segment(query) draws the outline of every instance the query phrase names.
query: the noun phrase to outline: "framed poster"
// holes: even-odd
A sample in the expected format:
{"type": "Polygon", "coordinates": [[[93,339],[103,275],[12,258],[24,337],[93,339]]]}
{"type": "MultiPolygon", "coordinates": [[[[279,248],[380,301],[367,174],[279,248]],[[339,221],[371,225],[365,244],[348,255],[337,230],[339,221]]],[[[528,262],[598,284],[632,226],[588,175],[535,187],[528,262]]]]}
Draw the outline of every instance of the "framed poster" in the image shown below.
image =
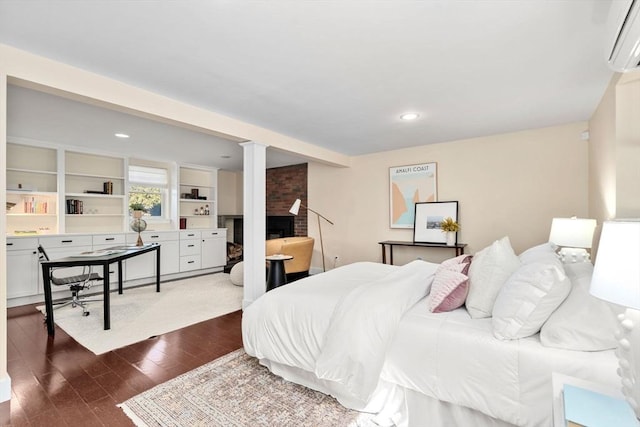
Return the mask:
{"type": "Polygon", "coordinates": [[[450,217],[457,222],[458,220],[458,201],[451,201],[449,202],[416,203],[415,206],[414,243],[446,243],[446,233],[441,230],[440,224],[445,218],[450,217]]]}
{"type": "Polygon", "coordinates": [[[391,167],[389,180],[390,186],[390,228],[414,228],[415,203],[424,202],[435,202],[437,199],[437,163],[424,163],[405,166],[391,167]]]}

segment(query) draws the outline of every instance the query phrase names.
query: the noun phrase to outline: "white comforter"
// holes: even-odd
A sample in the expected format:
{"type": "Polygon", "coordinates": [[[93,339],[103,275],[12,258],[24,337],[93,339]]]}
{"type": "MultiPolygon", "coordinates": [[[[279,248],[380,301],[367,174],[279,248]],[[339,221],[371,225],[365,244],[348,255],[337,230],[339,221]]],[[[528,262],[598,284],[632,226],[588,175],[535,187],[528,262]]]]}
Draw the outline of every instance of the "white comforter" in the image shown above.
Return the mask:
{"type": "Polygon", "coordinates": [[[247,353],[260,359],[262,363],[284,377],[333,395],[346,407],[377,412],[386,404],[385,411],[395,411],[394,393],[411,390],[442,401],[469,408],[516,425],[536,426],[549,425],[551,410],[551,372],[558,372],[605,384],[617,384],[616,359],[612,351],[582,352],[546,348],[540,344],[538,336],[512,341],[500,341],[493,337],[491,319],[471,319],[464,308],[448,313],[429,313],[426,297],[438,265],[422,261],[415,261],[401,267],[366,262],[353,264],[280,287],[262,296],[244,311],[242,325],[244,346],[247,353]]]}
{"type": "Polygon", "coordinates": [[[347,397],[340,402],[357,410],[365,407],[377,385],[387,350],[404,313],[429,292],[437,264],[417,260],[400,267],[368,262],[356,263],[272,290],[261,297],[244,311],[242,326],[245,352],[255,357],[298,368],[313,373],[319,379],[339,384],[347,397]]]}
{"type": "Polygon", "coordinates": [[[381,376],[384,381],[407,388],[437,399],[474,409],[492,417],[520,426],[551,426],[551,410],[552,400],[551,373],[556,372],[581,378],[603,384],[617,386],[619,379],[616,374],[617,359],[612,351],[587,352],[563,350],[545,347],[540,344],[539,335],[517,340],[500,341],[493,336],[491,319],[471,319],[467,311],[463,308],[447,313],[429,313],[427,301],[422,301],[406,313],[387,356],[381,376]]]}

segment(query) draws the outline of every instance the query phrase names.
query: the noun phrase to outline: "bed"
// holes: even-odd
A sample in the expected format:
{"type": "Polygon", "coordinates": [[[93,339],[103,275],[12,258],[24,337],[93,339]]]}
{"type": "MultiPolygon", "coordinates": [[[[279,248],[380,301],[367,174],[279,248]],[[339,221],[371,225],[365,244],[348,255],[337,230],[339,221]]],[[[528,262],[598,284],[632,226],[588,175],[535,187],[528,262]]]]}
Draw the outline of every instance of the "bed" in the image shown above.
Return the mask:
{"type": "Polygon", "coordinates": [[[443,265],[417,260],[400,267],[363,261],[297,281],[269,292],[245,309],[242,325],[244,350],[281,377],[331,395],[346,407],[375,414],[379,425],[415,426],[429,425],[552,426],[552,396],[551,373],[556,372],[614,386],[619,383],[613,336],[615,313],[605,303],[586,297],[591,265],[586,263],[565,275],[545,252],[553,253],[554,248],[543,245],[514,258],[504,256],[506,242],[502,239],[476,255],[478,267],[462,276],[469,278],[464,295],[466,305],[437,312],[431,312],[443,265]],[[512,319],[506,311],[515,310],[517,318],[524,310],[537,323],[550,324],[547,332],[540,326],[523,326],[522,319],[512,319]],[[536,305],[521,294],[526,285],[535,282],[536,305]],[[482,301],[491,293],[492,315],[482,314],[482,301]],[[581,310],[601,313],[602,319],[586,320],[581,310]],[[553,284],[541,298],[541,284],[546,281],[553,284]],[[499,282],[497,293],[486,284],[493,281],[499,282]],[[541,258],[555,265],[543,270],[541,258]],[[511,262],[512,266],[505,271],[495,272],[511,262]],[[526,309],[513,303],[524,300],[526,309]],[[487,275],[486,268],[495,270],[487,275]]]}

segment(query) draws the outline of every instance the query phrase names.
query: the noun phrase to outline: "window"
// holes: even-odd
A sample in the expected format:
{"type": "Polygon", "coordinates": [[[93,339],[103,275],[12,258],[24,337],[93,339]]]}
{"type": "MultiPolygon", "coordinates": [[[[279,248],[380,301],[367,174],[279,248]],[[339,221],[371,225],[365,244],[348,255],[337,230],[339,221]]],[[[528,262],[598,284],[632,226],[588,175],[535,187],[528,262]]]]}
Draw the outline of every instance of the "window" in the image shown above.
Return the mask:
{"type": "Polygon", "coordinates": [[[165,168],[131,165],[129,167],[129,206],[133,203],[141,203],[145,208],[148,217],[155,219],[168,219],[168,172],[165,168]]]}

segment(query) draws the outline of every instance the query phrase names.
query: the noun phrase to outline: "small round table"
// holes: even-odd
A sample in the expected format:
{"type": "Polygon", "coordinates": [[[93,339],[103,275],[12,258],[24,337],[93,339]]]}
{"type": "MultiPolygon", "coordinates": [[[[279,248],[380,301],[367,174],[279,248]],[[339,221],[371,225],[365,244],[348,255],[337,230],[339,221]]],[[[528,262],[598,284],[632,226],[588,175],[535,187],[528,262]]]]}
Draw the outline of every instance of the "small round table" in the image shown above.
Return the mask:
{"type": "Polygon", "coordinates": [[[266,285],[266,291],[269,291],[275,288],[283,285],[287,283],[284,265],[284,261],[293,259],[294,257],[290,255],[280,254],[276,254],[274,255],[266,256],[266,260],[270,262],[267,280],[266,285]]]}

